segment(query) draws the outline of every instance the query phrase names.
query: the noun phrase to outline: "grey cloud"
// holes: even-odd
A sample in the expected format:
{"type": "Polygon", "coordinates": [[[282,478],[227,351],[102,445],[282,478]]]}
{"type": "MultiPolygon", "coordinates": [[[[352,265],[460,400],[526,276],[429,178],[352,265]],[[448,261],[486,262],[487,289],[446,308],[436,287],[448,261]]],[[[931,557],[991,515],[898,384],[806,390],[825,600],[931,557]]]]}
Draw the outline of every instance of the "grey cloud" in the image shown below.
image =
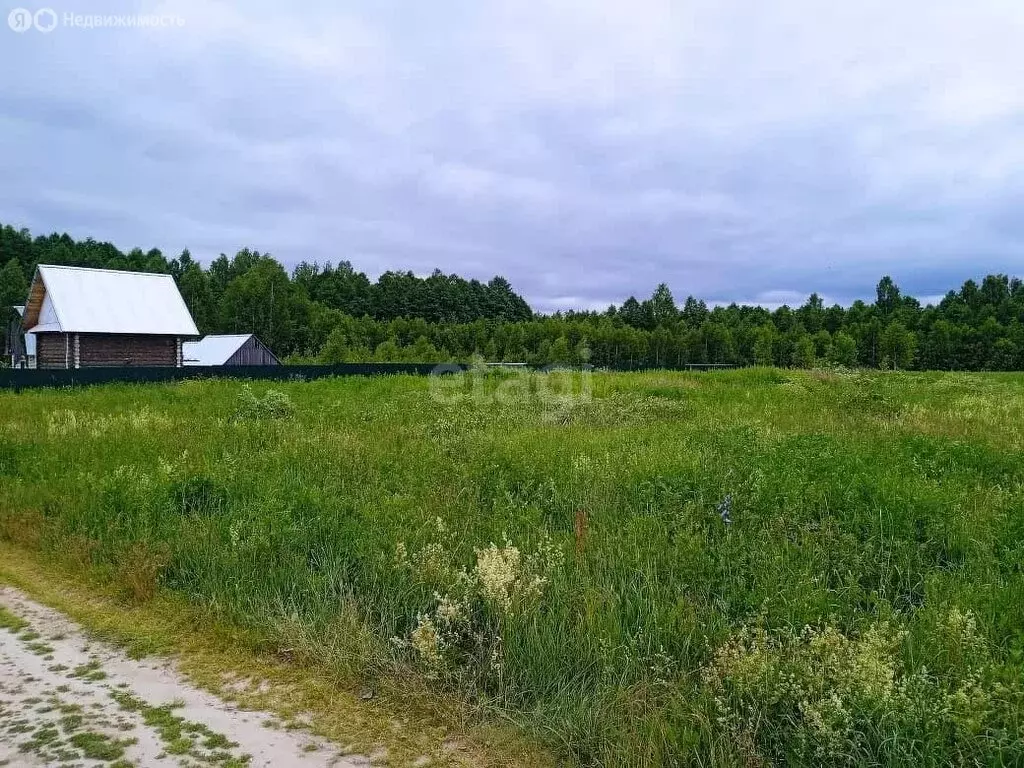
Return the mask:
{"type": "Polygon", "coordinates": [[[1019,204],[1024,195],[1024,90],[1023,8],[1016,3],[988,0],[966,6],[954,0],[832,4],[793,0],[777,3],[559,0],[541,5],[502,0],[486,3],[313,2],[300,12],[277,3],[213,4],[193,0],[126,6],[102,0],[90,13],[164,12],[185,18],[184,28],[149,31],[58,29],[48,35],[0,31],[0,143],[5,155],[0,184],[0,221],[44,232],[55,230],[175,253],[185,247],[204,260],[248,245],[272,252],[285,263],[349,259],[372,275],[388,269],[442,270],[485,279],[501,272],[539,308],[603,307],[666,280],[680,299],[691,293],[713,301],[796,302],[814,290],[841,303],[872,295],[878,276],[890,272],[907,292],[936,295],[989,271],[1021,272],[1019,204]]]}

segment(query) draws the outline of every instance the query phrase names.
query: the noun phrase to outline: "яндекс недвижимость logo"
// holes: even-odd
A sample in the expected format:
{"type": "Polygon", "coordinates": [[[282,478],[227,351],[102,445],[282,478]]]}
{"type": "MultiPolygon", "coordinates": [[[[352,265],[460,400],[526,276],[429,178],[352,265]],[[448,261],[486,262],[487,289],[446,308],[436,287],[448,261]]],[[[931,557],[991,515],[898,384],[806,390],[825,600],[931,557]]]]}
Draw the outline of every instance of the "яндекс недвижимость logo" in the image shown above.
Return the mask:
{"type": "Polygon", "coordinates": [[[33,28],[42,33],[49,33],[58,26],[82,29],[118,28],[135,29],[149,29],[180,28],[186,25],[184,18],[176,15],[168,14],[81,14],[66,12],[60,16],[51,8],[42,8],[34,11],[24,8],[15,8],[8,13],[8,25],[13,32],[22,33],[27,32],[33,28]]]}
{"type": "Polygon", "coordinates": [[[58,20],[56,12],[49,8],[43,8],[33,12],[24,8],[14,8],[8,15],[8,25],[13,31],[21,33],[34,28],[41,32],[50,32],[57,26],[58,20]]]}

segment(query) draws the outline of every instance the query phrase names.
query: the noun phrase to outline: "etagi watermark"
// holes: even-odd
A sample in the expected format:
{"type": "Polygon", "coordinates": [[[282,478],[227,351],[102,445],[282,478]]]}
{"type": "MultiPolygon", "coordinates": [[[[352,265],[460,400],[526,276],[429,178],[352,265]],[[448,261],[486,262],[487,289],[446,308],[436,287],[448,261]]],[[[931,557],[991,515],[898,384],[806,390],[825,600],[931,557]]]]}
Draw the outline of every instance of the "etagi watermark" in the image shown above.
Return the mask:
{"type": "Polygon", "coordinates": [[[472,365],[468,369],[456,364],[442,364],[435,367],[431,373],[429,385],[430,395],[435,402],[452,405],[471,401],[479,405],[520,403],[532,401],[546,407],[568,406],[592,400],[593,367],[589,365],[574,367],[555,365],[537,369],[496,365],[472,365]]]}
{"type": "Polygon", "coordinates": [[[34,11],[24,8],[15,8],[8,13],[8,24],[11,30],[18,33],[24,33],[34,29],[42,33],[49,33],[60,27],[78,29],[118,28],[131,29],[157,29],[180,28],[185,26],[185,18],[171,14],[80,14],[65,12],[59,15],[53,8],[41,8],[34,11]]]}

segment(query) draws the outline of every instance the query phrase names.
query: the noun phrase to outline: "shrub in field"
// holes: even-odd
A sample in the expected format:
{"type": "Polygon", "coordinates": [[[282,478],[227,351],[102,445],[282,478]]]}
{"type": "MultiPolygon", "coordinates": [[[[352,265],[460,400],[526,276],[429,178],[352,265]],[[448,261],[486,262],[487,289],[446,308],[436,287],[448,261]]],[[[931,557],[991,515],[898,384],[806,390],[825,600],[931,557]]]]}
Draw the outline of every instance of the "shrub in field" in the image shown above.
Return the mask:
{"type": "Polygon", "coordinates": [[[295,407],[291,399],[287,394],[277,390],[268,389],[262,397],[255,395],[249,385],[244,385],[238,396],[236,409],[234,415],[234,419],[281,419],[289,417],[294,413],[295,407]]]}

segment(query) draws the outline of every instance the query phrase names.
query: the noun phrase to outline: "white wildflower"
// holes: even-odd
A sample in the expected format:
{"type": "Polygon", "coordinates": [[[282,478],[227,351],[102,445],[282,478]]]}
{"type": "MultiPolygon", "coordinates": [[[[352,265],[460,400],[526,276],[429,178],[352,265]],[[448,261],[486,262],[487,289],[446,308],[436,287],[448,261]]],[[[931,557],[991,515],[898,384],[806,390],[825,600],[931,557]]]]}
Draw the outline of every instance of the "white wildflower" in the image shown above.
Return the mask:
{"type": "Polygon", "coordinates": [[[419,567],[420,575],[424,578],[435,581],[443,579],[447,576],[450,570],[448,566],[449,560],[448,554],[442,544],[433,541],[425,547],[416,555],[416,560],[419,567]]]}
{"type": "Polygon", "coordinates": [[[411,645],[429,667],[437,669],[443,660],[442,650],[443,652],[441,637],[434,622],[430,617],[421,614],[418,618],[418,624],[411,634],[411,645]]]}
{"type": "Polygon", "coordinates": [[[442,596],[435,593],[435,596],[438,601],[438,605],[435,612],[438,621],[447,625],[460,624],[466,620],[466,610],[464,606],[447,595],[442,596]]]}
{"type": "Polygon", "coordinates": [[[488,548],[476,551],[477,559],[475,574],[483,597],[507,612],[512,606],[520,563],[520,551],[515,547],[510,545],[500,548],[492,543],[488,548]]]}

